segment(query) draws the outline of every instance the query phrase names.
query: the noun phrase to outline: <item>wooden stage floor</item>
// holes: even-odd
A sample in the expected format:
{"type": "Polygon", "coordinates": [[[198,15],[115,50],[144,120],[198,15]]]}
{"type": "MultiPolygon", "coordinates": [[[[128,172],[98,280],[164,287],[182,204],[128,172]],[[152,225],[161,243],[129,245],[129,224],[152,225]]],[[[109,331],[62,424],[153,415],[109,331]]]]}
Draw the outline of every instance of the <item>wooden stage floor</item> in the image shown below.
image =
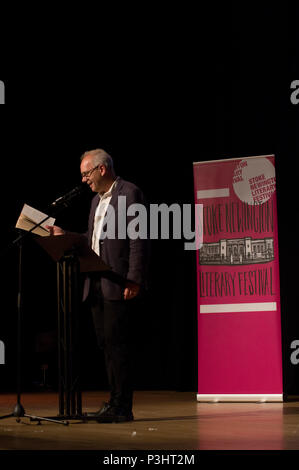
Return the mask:
{"type": "MultiPolygon", "coordinates": [[[[118,424],[101,424],[91,421],[84,423],[71,420],[69,426],[44,422],[40,425],[23,417],[21,423],[17,423],[15,418],[0,419],[0,450],[7,450],[131,450],[169,449],[190,450],[299,450],[299,401],[280,403],[197,403],[196,393],[167,391],[139,391],[135,393],[134,410],[135,421],[118,424]]],[[[23,394],[21,400],[27,414],[42,416],[50,416],[57,415],[58,397],[56,393],[41,392],[23,394]]],[[[96,411],[107,398],[107,392],[88,391],[82,393],[83,411],[96,411]]],[[[0,394],[0,417],[13,411],[16,400],[15,394],[0,394]]]]}

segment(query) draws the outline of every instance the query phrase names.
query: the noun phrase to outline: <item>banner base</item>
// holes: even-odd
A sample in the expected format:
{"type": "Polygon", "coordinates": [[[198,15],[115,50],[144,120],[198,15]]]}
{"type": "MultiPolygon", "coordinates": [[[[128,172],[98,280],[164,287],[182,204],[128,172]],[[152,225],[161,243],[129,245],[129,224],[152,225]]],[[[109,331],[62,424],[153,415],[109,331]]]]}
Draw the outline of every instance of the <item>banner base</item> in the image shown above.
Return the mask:
{"type": "Polygon", "coordinates": [[[210,402],[214,403],[223,402],[258,402],[262,403],[267,402],[283,402],[283,394],[197,394],[197,401],[202,402],[210,402]]]}

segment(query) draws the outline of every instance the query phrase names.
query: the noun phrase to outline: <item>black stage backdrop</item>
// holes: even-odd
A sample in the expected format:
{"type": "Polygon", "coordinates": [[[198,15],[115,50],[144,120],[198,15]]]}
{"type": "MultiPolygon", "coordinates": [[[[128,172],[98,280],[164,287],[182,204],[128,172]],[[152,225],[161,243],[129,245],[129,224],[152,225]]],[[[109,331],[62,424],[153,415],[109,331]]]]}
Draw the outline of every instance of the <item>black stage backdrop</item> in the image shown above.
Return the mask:
{"type": "MultiPolygon", "coordinates": [[[[16,361],[17,290],[18,250],[7,248],[16,236],[14,226],[24,202],[41,210],[80,182],[79,157],[84,150],[102,147],[112,154],[118,174],[144,189],[149,203],[193,203],[193,161],[270,154],[276,154],[285,393],[299,394],[299,366],[290,362],[291,342],[299,338],[299,319],[297,303],[298,267],[297,231],[298,223],[298,126],[299,106],[291,103],[291,82],[299,80],[298,61],[298,11],[292,3],[271,2],[228,4],[220,8],[198,7],[196,11],[138,12],[130,27],[116,20],[116,16],[103,16],[98,27],[79,27],[80,39],[46,45],[35,55],[28,52],[36,47],[36,38],[29,44],[18,43],[18,51],[0,78],[5,82],[6,106],[1,107],[1,132],[0,147],[2,178],[1,191],[1,299],[0,338],[6,345],[6,364],[0,366],[2,391],[15,389],[16,361]]],[[[141,309],[135,313],[135,344],[136,389],[153,389],[197,390],[197,324],[195,252],[185,251],[180,240],[157,240],[152,242],[150,291],[141,309]]],[[[25,247],[24,272],[23,390],[43,389],[44,365],[47,385],[56,389],[56,267],[33,241],[27,240],[25,247]]],[[[89,312],[81,311],[82,381],[84,389],[104,389],[108,386],[102,360],[97,350],[89,312]]],[[[72,231],[85,231],[91,194],[76,203],[58,219],[57,223],[72,231]]]]}

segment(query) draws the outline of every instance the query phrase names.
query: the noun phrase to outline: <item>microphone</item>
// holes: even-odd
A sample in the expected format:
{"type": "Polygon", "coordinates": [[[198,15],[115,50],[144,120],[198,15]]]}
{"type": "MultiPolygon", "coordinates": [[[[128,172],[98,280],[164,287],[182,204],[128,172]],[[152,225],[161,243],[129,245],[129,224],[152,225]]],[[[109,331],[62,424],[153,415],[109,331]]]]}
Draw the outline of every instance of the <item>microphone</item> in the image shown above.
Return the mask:
{"type": "Polygon", "coordinates": [[[62,204],[68,205],[68,204],[71,200],[77,196],[78,196],[83,193],[86,188],[86,186],[82,184],[74,188],[70,191],[64,195],[56,199],[51,205],[52,206],[56,207],[57,205],[62,204]]]}

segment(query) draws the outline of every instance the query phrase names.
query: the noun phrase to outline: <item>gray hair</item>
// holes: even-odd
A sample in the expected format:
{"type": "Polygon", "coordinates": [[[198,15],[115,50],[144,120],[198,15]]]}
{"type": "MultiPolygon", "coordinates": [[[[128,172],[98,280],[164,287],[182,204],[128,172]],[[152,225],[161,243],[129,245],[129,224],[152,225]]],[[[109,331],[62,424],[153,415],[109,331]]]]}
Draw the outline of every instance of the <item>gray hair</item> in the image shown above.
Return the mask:
{"type": "Polygon", "coordinates": [[[100,164],[105,165],[108,170],[113,171],[113,162],[112,158],[107,152],[102,149],[96,149],[94,150],[86,151],[81,155],[80,159],[81,163],[82,161],[87,155],[91,155],[93,160],[93,164],[95,165],[100,164]]]}

